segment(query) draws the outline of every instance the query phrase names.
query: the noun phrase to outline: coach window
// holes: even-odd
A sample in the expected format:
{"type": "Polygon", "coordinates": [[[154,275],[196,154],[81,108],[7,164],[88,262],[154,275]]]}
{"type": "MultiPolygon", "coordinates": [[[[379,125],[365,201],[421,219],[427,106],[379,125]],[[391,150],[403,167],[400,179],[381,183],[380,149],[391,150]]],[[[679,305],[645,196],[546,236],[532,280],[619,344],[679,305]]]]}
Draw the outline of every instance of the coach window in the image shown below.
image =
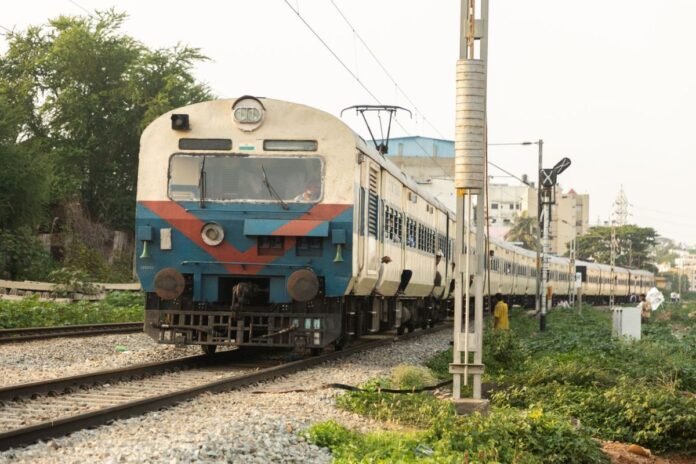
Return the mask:
{"type": "Polygon", "coordinates": [[[196,156],[176,155],[170,160],[169,177],[169,194],[171,199],[177,201],[191,201],[198,200],[200,196],[200,175],[203,156],[196,156]]]}
{"type": "Polygon", "coordinates": [[[407,246],[414,248],[416,247],[416,224],[414,220],[410,218],[406,218],[406,234],[407,246]]]}
{"type": "Polygon", "coordinates": [[[316,157],[275,157],[267,156],[259,157],[236,155],[194,155],[175,154],[170,161],[169,196],[174,200],[199,200],[201,190],[204,194],[203,200],[214,201],[254,201],[271,203],[276,202],[291,202],[314,203],[320,200],[323,194],[322,177],[322,160],[316,157]]]}

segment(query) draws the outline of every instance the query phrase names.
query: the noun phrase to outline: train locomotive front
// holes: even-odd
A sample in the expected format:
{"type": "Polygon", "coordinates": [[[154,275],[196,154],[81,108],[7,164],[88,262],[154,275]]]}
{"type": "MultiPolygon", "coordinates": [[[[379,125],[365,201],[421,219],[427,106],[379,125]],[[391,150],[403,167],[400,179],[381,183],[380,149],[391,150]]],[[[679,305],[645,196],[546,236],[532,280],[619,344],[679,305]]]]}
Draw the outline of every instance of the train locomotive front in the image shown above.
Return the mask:
{"type": "Polygon", "coordinates": [[[136,218],[137,272],[146,294],[145,332],[160,342],[180,345],[197,344],[210,354],[220,345],[231,345],[322,348],[332,343],[340,344],[344,335],[344,295],[351,282],[356,144],[355,134],[336,118],[305,106],[275,100],[244,97],[195,104],[167,113],[148,126],[141,139],[136,218]]]}

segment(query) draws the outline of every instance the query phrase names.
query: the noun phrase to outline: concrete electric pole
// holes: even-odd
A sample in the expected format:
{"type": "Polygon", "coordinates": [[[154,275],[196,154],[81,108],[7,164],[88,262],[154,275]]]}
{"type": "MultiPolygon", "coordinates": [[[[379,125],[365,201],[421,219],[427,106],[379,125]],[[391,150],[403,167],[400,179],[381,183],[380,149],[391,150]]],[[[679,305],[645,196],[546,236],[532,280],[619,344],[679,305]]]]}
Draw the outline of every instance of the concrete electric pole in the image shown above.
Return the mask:
{"type": "Polygon", "coordinates": [[[457,62],[456,80],[455,177],[457,203],[456,222],[456,240],[455,315],[453,343],[453,362],[450,366],[450,372],[453,376],[453,399],[458,413],[466,413],[487,408],[487,401],[482,400],[481,381],[484,367],[482,360],[484,268],[486,256],[484,238],[484,216],[487,151],[486,117],[488,0],[480,0],[480,10],[476,6],[476,0],[461,0],[460,58],[457,62]],[[461,387],[468,384],[469,376],[473,376],[473,399],[461,399],[461,387]],[[474,292],[474,307],[473,332],[471,328],[471,295],[472,285],[474,292]],[[476,197],[476,225],[472,211],[473,197],[476,197]],[[470,243],[475,233],[475,244],[470,243]]]}

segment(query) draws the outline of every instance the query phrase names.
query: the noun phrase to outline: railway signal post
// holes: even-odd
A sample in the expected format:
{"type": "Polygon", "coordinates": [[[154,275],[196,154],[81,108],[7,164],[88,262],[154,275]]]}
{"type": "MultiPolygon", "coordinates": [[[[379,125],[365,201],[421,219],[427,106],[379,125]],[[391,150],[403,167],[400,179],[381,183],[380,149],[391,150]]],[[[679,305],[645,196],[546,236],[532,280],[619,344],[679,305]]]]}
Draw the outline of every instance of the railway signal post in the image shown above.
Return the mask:
{"type": "Polygon", "coordinates": [[[548,286],[549,276],[550,244],[549,230],[551,210],[552,205],[555,204],[555,190],[557,182],[557,176],[567,169],[571,164],[570,158],[562,158],[552,169],[543,169],[539,172],[541,181],[539,186],[543,218],[542,217],[543,248],[541,268],[542,286],[541,298],[540,331],[546,331],[546,315],[552,300],[552,289],[548,286]]]}
{"type": "Polygon", "coordinates": [[[487,255],[484,249],[484,217],[486,170],[486,83],[488,0],[480,0],[480,9],[476,9],[476,0],[461,0],[460,58],[457,63],[457,90],[455,144],[455,186],[457,195],[455,305],[453,361],[450,365],[450,371],[453,375],[453,398],[456,410],[463,414],[487,409],[488,401],[481,399],[481,379],[484,367],[482,362],[484,263],[487,255]],[[473,382],[473,398],[461,399],[461,385],[467,385],[471,375],[473,382]],[[472,286],[474,291],[473,331],[471,325],[471,317],[472,286]],[[474,196],[476,200],[476,215],[472,210],[474,196]],[[475,43],[480,44],[477,57],[475,43]],[[475,244],[471,239],[475,233],[475,244]]]}

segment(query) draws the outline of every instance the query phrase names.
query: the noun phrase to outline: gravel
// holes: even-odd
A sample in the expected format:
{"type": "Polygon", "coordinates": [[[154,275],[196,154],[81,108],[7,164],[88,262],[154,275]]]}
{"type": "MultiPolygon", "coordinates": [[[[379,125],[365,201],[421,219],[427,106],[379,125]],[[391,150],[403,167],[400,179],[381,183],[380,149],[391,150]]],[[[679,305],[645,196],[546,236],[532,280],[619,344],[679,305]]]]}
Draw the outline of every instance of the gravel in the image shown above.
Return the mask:
{"type": "Polygon", "coordinates": [[[146,334],[119,334],[100,336],[69,338],[61,338],[4,344],[0,345],[0,386],[5,386],[81,374],[111,368],[117,368],[129,365],[160,361],[201,354],[200,348],[196,346],[176,348],[172,345],[159,345],[146,334]]]}
{"type": "Polygon", "coordinates": [[[375,377],[389,374],[391,367],[401,364],[420,364],[437,352],[447,348],[452,331],[446,330],[428,336],[359,354],[346,359],[327,363],[309,370],[234,392],[204,395],[166,410],[151,413],[90,430],[84,430],[65,437],[23,448],[0,453],[0,463],[76,463],[93,462],[116,463],[219,463],[223,462],[240,463],[329,463],[332,457],[328,451],[306,442],[300,432],[314,423],[333,419],[351,428],[362,431],[382,429],[390,426],[335,408],[335,399],[340,391],[318,388],[323,384],[335,382],[356,385],[375,377]],[[302,389],[311,391],[283,393],[279,391],[302,389]]]}

